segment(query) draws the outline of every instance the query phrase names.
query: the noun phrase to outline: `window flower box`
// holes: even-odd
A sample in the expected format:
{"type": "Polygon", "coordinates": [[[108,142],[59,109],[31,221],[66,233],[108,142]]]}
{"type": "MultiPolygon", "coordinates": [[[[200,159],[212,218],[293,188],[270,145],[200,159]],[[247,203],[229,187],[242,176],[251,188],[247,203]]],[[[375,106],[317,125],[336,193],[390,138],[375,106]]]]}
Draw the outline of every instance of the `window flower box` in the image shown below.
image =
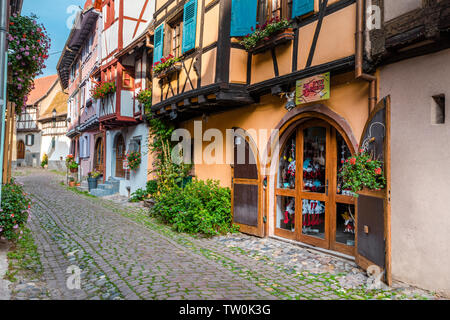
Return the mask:
{"type": "Polygon", "coordinates": [[[182,67],[180,60],[180,58],[169,55],[168,57],[164,57],[162,58],[153,65],[153,72],[156,77],[160,79],[166,78],[175,73],[180,71],[182,67]]]}
{"type": "Polygon", "coordinates": [[[292,28],[289,28],[279,33],[274,35],[267,40],[263,40],[262,42],[255,47],[247,50],[249,53],[256,54],[262,53],[273,48],[291,41],[294,39],[294,32],[292,28]]]}
{"type": "Polygon", "coordinates": [[[258,23],[254,29],[252,26],[252,33],[246,35],[245,37],[241,38],[240,44],[244,46],[249,53],[256,54],[264,52],[277,46],[293,40],[294,38],[294,33],[288,20],[281,20],[277,17],[271,19],[265,23],[261,27],[258,23]]]}

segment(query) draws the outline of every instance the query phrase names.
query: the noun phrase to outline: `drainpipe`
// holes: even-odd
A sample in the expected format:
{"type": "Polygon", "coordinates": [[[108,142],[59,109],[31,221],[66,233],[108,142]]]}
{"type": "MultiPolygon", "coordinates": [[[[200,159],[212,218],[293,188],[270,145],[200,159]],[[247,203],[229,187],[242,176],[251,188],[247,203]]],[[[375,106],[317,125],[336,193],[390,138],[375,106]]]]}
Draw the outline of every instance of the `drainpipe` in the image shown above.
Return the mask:
{"type": "MultiPolygon", "coordinates": [[[[0,176],[3,172],[3,166],[5,127],[5,114],[7,106],[7,75],[8,71],[7,64],[7,37],[8,28],[9,0],[0,0],[0,103],[1,119],[0,125],[1,129],[0,142],[0,176]]],[[[1,192],[1,186],[0,189],[0,200],[2,195],[1,192]]],[[[1,206],[1,199],[0,201],[0,208],[1,206]]]]}
{"type": "Polygon", "coordinates": [[[359,80],[364,80],[369,82],[369,103],[368,110],[370,115],[371,112],[375,107],[378,99],[377,94],[377,79],[374,75],[365,74],[363,71],[363,58],[364,20],[364,0],[357,0],[356,7],[357,7],[356,36],[356,43],[355,66],[355,78],[359,80]]]}

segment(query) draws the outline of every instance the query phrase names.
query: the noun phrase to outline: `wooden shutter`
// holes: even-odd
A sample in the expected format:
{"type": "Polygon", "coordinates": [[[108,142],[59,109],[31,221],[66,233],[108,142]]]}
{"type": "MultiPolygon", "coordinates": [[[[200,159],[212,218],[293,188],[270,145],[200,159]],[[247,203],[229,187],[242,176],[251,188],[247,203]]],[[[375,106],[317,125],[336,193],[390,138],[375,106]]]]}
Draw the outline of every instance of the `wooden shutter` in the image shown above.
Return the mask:
{"type": "Polygon", "coordinates": [[[314,11],[314,0],[293,0],[292,9],[292,18],[306,14],[311,12],[314,11]]]}
{"type": "Polygon", "coordinates": [[[195,48],[196,32],[197,10],[197,0],[192,0],[184,5],[183,20],[183,27],[182,50],[182,54],[190,50],[195,48]]]}
{"type": "Polygon", "coordinates": [[[159,62],[163,55],[163,49],[164,29],[164,24],[161,24],[160,26],[156,28],[154,38],[154,52],[153,59],[154,63],[159,62]]]}
{"type": "Polygon", "coordinates": [[[231,25],[230,36],[244,36],[252,32],[251,28],[256,26],[257,14],[257,0],[232,0],[231,21],[231,25]]]}

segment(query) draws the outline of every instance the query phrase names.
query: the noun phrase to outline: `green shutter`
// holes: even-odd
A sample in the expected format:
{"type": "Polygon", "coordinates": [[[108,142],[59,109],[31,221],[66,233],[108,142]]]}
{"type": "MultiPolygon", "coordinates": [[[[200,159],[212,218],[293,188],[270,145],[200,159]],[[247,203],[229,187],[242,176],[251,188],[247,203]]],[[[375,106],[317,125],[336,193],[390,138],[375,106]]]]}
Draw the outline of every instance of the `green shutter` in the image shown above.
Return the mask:
{"type": "Polygon", "coordinates": [[[164,24],[162,24],[156,28],[154,36],[154,43],[153,62],[155,63],[159,61],[163,56],[163,48],[164,28],[164,24]]]}
{"type": "Polygon", "coordinates": [[[190,50],[195,48],[196,34],[197,10],[197,0],[191,0],[184,5],[183,22],[182,54],[190,50]]]}
{"type": "Polygon", "coordinates": [[[306,14],[311,12],[314,11],[314,0],[293,0],[292,9],[292,18],[306,14]]]}
{"type": "Polygon", "coordinates": [[[231,19],[231,25],[230,36],[244,36],[252,32],[251,28],[256,26],[257,14],[257,0],[232,0],[231,19]]]}

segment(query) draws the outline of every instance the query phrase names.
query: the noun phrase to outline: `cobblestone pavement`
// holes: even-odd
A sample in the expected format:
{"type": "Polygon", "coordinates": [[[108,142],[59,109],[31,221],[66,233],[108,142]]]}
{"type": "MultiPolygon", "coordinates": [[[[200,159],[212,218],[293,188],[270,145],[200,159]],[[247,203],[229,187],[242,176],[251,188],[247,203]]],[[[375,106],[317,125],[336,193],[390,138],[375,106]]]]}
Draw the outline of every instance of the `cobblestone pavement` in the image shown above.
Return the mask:
{"type": "MultiPolygon", "coordinates": [[[[413,288],[401,286],[367,291],[364,287],[367,283],[367,277],[353,263],[272,239],[261,239],[239,234],[208,239],[175,233],[168,227],[149,217],[146,210],[136,205],[125,205],[116,199],[107,200],[90,197],[72,192],[60,183],[63,177],[40,170],[20,175],[16,178],[33,197],[32,215],[30,226],[41,257],[44,278],[47,284],[48,298],[53,299],[279,299],[434,299],[433,294],[413,288]],[[71,274],[67,272],[70,266],[81,268],[81,289],[70,290],[66,284],[71,274]]],[[[16,296],[21,299],[36,298],[25,286],[16,296]]]]}

